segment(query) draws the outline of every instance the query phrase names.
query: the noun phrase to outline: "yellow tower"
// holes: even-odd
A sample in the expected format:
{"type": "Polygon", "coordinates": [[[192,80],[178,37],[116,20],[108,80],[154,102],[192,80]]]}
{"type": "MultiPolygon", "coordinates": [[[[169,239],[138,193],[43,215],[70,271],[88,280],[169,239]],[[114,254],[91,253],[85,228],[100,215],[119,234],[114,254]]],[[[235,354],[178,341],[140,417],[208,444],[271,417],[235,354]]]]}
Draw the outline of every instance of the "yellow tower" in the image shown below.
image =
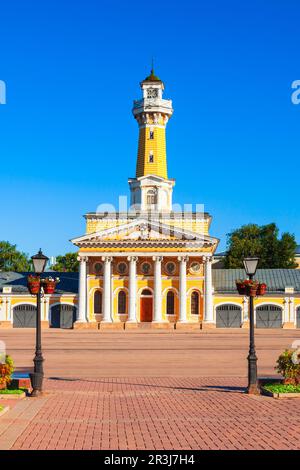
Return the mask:
{"type": "Polygon", "coordinates": [[[171,100],[161,99],[164,88],[163,82],[154,74],[153,68],[150,75],[140,83],[143,93],[143,99],[134,101],[133,114],[137,121],[139,126],[139,135],[138,154],[136,172],[136,177],[146,176],[150,174],[159,176],[167,179],[166,137],[165,134],[166,125],[173,112],[171,100]]]}
{"type": "Polygon", "coordinates": [[[173,115],[172,101],[163,98],[164,83],[155,75],[152,67],[150,75],[144,80],[140,84],[143,94],[142,99],[134,101],[133,110],[133,114],[139,125],[139,131],[138,152],[136,170],[136,178],[129,180],[131,192],[131,205],[137,207],[142,210],[154,209],[159,211],[164,210],[171,210],[172,202],[172,189],[175,183],[174,180],[169,180],[167,170],[166,143],[166,126],[169,119],[173,115]]]}

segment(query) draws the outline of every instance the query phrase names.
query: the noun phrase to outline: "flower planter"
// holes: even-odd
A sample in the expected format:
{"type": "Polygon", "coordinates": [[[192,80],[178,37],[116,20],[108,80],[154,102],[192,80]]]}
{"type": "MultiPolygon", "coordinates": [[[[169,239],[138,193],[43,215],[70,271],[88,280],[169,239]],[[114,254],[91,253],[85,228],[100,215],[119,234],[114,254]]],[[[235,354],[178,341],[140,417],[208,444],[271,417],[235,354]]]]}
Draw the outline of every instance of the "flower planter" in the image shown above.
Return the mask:
{"type": "Polygon", "coordinates": [[[248,286],[250,285],[246,286],[246,294],[251,297],[255,297],[257,294],[257,286],[248,286]]]}
{"type": "Polygon", "coordinates": [[[236,285],[239,295],[245,295],[246,293],[246,286],[244,284],[236,282],[236,285]]]}
{"type": "Polygon", "coordinates": [[[28,288],[31,294],[37,294],[39,293],[40,285],[40,281],[28,281],[28,288]]]}
{"type": "Polygon", "coordinates": [[[48,283],[43,283],[43,287],[45,295],[46,294],[53,294],[55,291],[56,283],[54,282],[46,282],[48,283]]]}
{"type": "Polygon", "coordinates": [[[267,286],[265,285],[267,284],[259,284],[258,288],[257,289],[257,295],[261,296],[265,295],[267,286]]]}

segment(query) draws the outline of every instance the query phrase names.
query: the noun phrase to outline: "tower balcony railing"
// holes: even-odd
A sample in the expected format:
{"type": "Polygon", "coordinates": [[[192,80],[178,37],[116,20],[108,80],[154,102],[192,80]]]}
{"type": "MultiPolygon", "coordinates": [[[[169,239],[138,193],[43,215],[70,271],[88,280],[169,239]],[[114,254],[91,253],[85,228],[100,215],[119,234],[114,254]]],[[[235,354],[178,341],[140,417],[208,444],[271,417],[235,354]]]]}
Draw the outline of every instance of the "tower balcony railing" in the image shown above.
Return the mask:
{"type": "Polygon", "coordinates": [[[143,108],[145,111],[149,106],[149,110],[151,108],[164,108],[164,109],[172,111],[172,100],[163,99],[155,98],[146,98],[144,99],[138,100],[134,100],[133,105],[133,110],[137,110],[143,108]]]}

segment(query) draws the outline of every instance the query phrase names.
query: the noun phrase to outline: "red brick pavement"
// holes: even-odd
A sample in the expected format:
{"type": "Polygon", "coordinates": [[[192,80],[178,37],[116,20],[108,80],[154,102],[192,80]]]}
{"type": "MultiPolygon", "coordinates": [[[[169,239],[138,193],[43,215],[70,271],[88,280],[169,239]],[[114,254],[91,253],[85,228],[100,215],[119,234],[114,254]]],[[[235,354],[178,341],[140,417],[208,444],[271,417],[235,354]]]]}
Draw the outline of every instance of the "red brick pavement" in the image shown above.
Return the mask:
{"type": "MultiPolygon", "coordinates": [[[[19,424],[23,430],[16,432],[15,441],[11,430],[9,439],[5,437],[7,432],[1,428],[1,422],[5,418],[9,429],[10,412],[0,418],[0,448],[25,449],[103,449],[107,450],[162,449],[300,449],[300,399],[278,400],[266,397],[252,397],[242,393],[245,382],[245,378],[161,378],[128,378],[117,378],[62,380],[47,379],[44,386],[47,391],[45,398],[37,399],[28,398],[22,402],[26,404],[27,415],[14,416],[12,429],[18,429],[19,424]],[[36,408],[30,413],[30,406],[36,408]]],[[[17,407],[12,410],[16,413],[17,407]]]]}

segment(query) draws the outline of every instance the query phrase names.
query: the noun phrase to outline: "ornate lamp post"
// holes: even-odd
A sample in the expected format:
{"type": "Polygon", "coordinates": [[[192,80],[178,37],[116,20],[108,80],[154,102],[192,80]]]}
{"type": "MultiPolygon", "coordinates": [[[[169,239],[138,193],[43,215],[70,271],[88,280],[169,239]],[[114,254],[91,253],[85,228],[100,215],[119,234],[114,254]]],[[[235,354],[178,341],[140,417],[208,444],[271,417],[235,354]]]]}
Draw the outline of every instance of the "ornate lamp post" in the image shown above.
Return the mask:
{"type": "MultiPolygon", "coordinates": [[[[37,298],[37,306],[36,329],[36,343],[35,356],[33,360],[34,364],[34,372],[30,374],[31,383],[32,387],[32,391],[31,396],[35,397],[39,395],[42,391],[42,387],[44,374],[43,369],[43,361],[41,341],[41,304],[42,288],[42,284],[40,281],[38,291],[36,294],[37,298]]],[[[33,264],[35,274],[38,276],[44,272],[48,259],[42,252],[40,248],[38,253],[31,257],[33,264]]]]}
{"type": "MultiPolygon", "coordinates": [[[[254,305],[253,296],[249,294],[249,308],[250,330],[250,343],[248,359],[248,383],[247,394],[259,394],[257,383],[257,358],[255,350],[254,333],[254,305]]],[[[243,259],[244,268],[250,280],[252,280],[256,272],[259,258],[253,257],[248,257],[243,259]]]]}

